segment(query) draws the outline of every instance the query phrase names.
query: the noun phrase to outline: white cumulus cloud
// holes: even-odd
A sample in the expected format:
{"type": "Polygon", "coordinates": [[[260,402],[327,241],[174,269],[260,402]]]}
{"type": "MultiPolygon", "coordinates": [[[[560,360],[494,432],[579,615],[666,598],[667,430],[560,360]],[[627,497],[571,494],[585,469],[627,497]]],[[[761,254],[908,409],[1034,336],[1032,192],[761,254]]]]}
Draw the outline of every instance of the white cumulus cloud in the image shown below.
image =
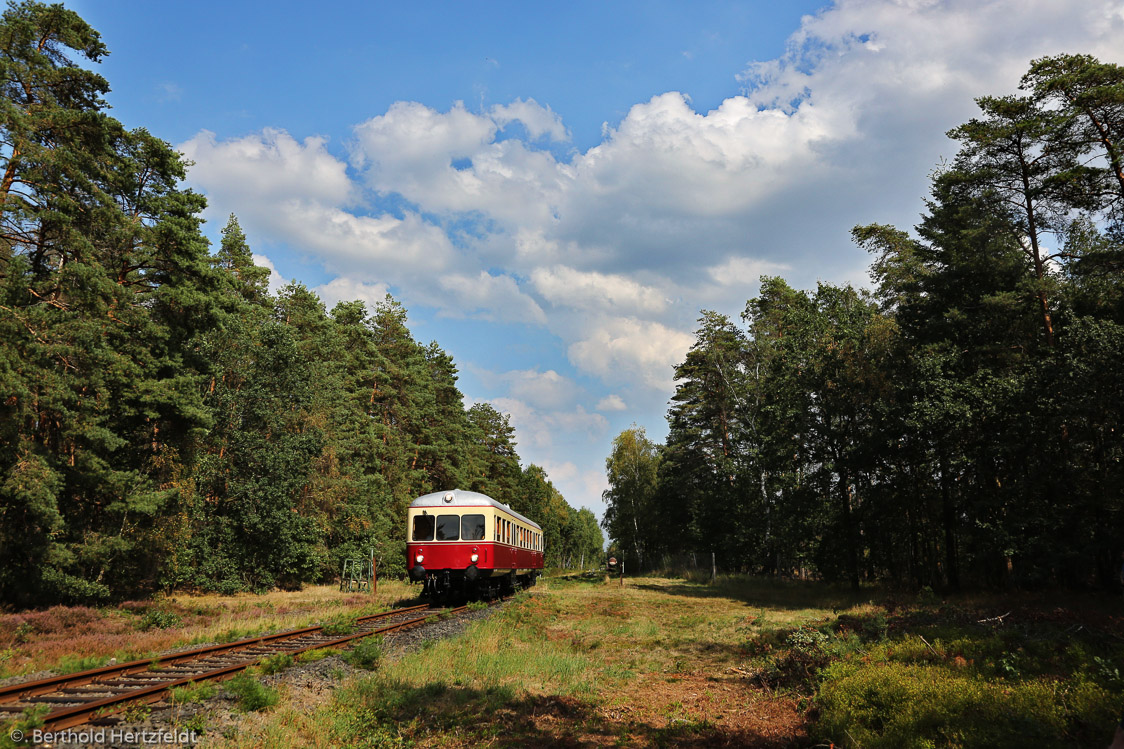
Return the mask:
{"type": "Polygon", "coordinates": [[[252,259],[254,265],[268,269],[270,272],[268,279],[268,289],[270,293],[275,294],[283,287],[288,284],[288,280],[284,278],[276,268],[273,262],[265,255],[254,253],[252,259]]]}
{"type": "Polygon", "coordinates": [[[546,321],[545,314],[536,302],[520,290],[515,279],[507,275],[491,275],[486,270],[474,275],[456,274],[441,276],[438,280],[439,292],[444,297],[433,304],[452,316],[465,316],[472,315],[488,319],[509,322],[520,322],[540,324],[546,321]]]}
{"type": "Polygon", "coordinates": [[[310,137],[300,143],[284,130],[269,127],[258,134],[219,142],[214,133],[204,130],[178,148],[194,164],[190,171],[190,181],[202,185],[213,202],[230,202],[245,198],[257,204],[294,198],[337,205],[346,203],[352,194],[353,184],[346,172],[346,164],[332,156],[326,149],[326,138],[310,137]]]}
{"type": "Polygon", "coordinates": [[[385,284],[377,283],[366,283],[347,277],[338,277],[327,283],[316,286],[311,290],[319,295],[326,308],[330,310],[338,303],[342,301],[363,301],[369,312],[377,305],[385,301],[388,290],[385,284]]]}
{"type": "Polygon", "coordinates": [[[577,435],[591,441],[603,436],[608,428],[608,421],[600,414],[588,412],[580,405],[570,410],[553,410],[539,409],[524,401],[514,398],[502,397],[491,399],[491,404],[500,412],[508,414],[518,436],[520,454],[525,456],[524,448],[529,447],[548,454],[555,444],[569,442],[577,435]]]}
{"type": "Polygon", "coordinates": [[[580,388],[570,379],[551,369],[544,372],[534,370],[515,370],[503,374],[502,379],[507,383],[509,394],[514,398],[525,401],[537,408],[555,410],[571,405],[580,393],[580,388]]]}
{"type": "Polygon", "coordinates": [[[630,314],[645,313],[659,314],[664,311],[670,302],[658,289],[640,283],[622,274],[606,274],[589,271],[581,271],[561,265],[537,268],[532,271],[531,280],[535,290],[547,300],[556,305],[589,310],[616,310],[630,314]]]}
{"type": "Polygon", "coordinates": [[[490,111],[491,118],[501,128],[514,121],[520,122],[526,129],[528,134],[533,140],[547,135],[552,141],[568,141],[570,136],[559,115],[552,111],[550,107],[538,104],[534,99],[523,100],[518,98],[508,105],[496,105],[490,111]]]}
{"type": "Polygon", "coordinates": [[[618,394],[610,394],[599,401],[595,408],[600,411],[622,411],[627,410],[627,406],[623,399],[618,394]]]}
{"type": "Polygon", "coordinates": [[[802,20],[781,56],[729,71],[729,97],[701,112],[682,91],[669,90],[633,104],[595,146],[563,158],[553,148],[570,137],[563,120],[547,103],[524,97],[474,112],[463,104],[400,102],[356,125],[345,156],[334,155],[324,137],[298,139],[278,128],[224,140],[205,130],[179,147],[194,163],[189,180],[208,195],[212,219],[236,212],[250,236],[290,246],[320,262],[335,279],[319,288],[325,296],[368,296],[393,288],[406,303],[433,307],[441,314],[528,323],[559,339],[577,373],[596,376],[614,392],[589,409],[567,371],[528,369],[526,378],[508,380],[508,404],[523,443],[547,453],[563,429],[585,438],[606,426],[605,414],[624,407],[660,412],[672,390],[672,371],[694,341],[690,330],[701,307],[737,315],[763,274],[784,274],[795,286],[862,279],[868,260],[848,239],[852,225],[880,221],[909,229],[923,209],[930,171],[957,148],[943,133],[976,115],[975,96],[1013,92],[1032,57],[1078,51],[1124,64],[1124,5],[1118,0],[839,0],[802,20]],[[394,213],[377,209],[388,198],[394,213]]]}
{"type": "Polygon", "coordinates": [[[605,320],[585,338],[570,345],[568,352],[570,359],[582,369],[597,375],[609,383],[638,381],[665,392],[670,392],[674,366],[683,360],[694,339],[691,334],[672,329],[661,324],[629,318],[605,320]]]}

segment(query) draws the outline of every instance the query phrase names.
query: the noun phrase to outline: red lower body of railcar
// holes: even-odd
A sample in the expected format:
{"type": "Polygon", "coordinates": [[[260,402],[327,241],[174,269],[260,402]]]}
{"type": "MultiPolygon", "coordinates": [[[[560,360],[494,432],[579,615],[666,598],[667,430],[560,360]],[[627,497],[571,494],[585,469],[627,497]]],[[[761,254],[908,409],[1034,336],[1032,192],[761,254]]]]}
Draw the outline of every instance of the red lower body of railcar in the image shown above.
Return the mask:
{"type": "Polygon", "coordinates": [[[539,571],[543,569],[543,552],[493,542],[473,541],[446,542],[407,543],[407,567],[411,580],[425,583],[424,595],[435,598],[448,596],[459,592],[470,598],[483,597],[488,598],[534,584],[539,571]]]}

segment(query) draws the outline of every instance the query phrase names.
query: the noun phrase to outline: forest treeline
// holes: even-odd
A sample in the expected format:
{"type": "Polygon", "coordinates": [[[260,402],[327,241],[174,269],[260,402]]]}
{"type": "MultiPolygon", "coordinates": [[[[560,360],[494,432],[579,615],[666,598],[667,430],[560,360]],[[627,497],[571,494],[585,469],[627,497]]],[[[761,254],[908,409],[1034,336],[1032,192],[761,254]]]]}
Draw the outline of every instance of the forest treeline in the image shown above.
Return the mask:
{"type": "Polygon", "coordinates": [[[316,295],[296,282],[271,295],[267,269],[255,266],[245,235],[232,215],[214,255],[200,229],[204,198],[180,186],[186,169],[181,155],[144,129],[128,130],[106,113],[107,81],[81,64],[96,63],[108,52],[98,33],[64,6],[26,2],[10,5],[0,21],[0,451],[0,602],[17,605],[104,601],[159,589],[256,590],[332,579],[344,558],[363,558],[374,548],[381,575],[404,572],[405,507],[417,495],[453,487],[484,492],[537,520],[544,528],[548,565],[597,554],[603,543],[593,512],[571,508],[538,466],[521,467],[509,418],[484,402],[465,408],[455,363],[435,342],[424,346],[411,336],[404,307],[391,298],[370,307],[352,300],[327,311],[316,295]]]}
{"type": "Polygon", "coordinates": [[[926,208],[914,235],[885,225],[857,226],[852,237],[871,254],[872,291],[821,283],[814,291],[797,290],[778,277],[765,278],[739,320],[704,310],[694,344],[675,372],[677,388],[669,409],[667,444],[655,445],[638,426],[619,435],[609,456],[606,529],[636,569],[715,554],[721,567],[784,574],[800,571],[857,584],[877,578],[911,586],[1116,584],[1124,542],[1124,463],[1124,69],[1083,55],[1061,55],[1032,61],[1017,95],[978,98],[979,115],[948,134],[960,144],[956,158],[935,171],[926,208]]]}

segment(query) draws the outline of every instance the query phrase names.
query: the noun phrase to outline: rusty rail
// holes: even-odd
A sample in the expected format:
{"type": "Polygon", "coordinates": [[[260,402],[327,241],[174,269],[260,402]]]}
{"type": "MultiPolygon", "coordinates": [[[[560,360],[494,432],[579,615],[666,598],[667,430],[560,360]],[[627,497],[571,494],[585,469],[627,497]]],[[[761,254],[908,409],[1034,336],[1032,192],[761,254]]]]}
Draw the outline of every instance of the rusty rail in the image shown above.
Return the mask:
{"type": "MultiPolygon", "coordinates": [[[[321,634],[323,626],[309,627],[171,654],[151,660],[139,660],[0,688],[0,711],[18,714],[27,708],[13,704],[26,701],[82,702],[53,710],[43,717],[43,731],[58,731],[110,716],[132,704],[146,704],[162,700],[171,689],[202,681],[226,679],[270,656],[281,654],[295,655],[316,649],[340,647],[360,638],[391,632],[422,624],[434,616],[431,612],[425,616],[407,619],[384,627],[339,637],[321,634]],[[256,652],[244,660],[195,673],[169,678],[169,673],[153,669],[164,669],[227,654],[236,657],[245,651],[266,646],[270,652],[256,652]],[[157,681],[91,700],[79,694],[61,694],[65,690],[86,692],[119,688],[126,685],[108,683],[115,679],[125,679],[139,673],[151,674],[157,681]],[[285,647],[284,642],[312,638],[311,642],[293,647],[285,647]],[[45,697],[59,692],[59,698],[45,697]],[[77,689],[89,685],[89,690],[77,689]]],[[[410,614],[430,607],[421,605],[360,617],[356,621],[357,625],[410,614]]],[[[442,613],[456,614],[468,607],[459,607],[442,613]]]]}

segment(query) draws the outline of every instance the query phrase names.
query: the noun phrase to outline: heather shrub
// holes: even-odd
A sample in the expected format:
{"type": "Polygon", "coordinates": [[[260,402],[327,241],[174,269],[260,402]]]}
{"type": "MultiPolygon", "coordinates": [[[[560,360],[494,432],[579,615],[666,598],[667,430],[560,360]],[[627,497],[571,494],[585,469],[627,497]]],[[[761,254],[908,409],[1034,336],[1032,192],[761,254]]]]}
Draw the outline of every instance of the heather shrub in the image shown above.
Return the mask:
{"type": "Polygon", "coordinates": [[[84,606],[54,606],[42,611],[25,612],[19,615],[19,623],[29,625],[34,632],[41,634],[71,631],[87,625],[99,623],[102,617],[96,609],[84,606]]]}
{"type": "Polygon", "coordinates": [[[967,672],[956,672],[940,666],[895,663],[867,664],[837,662],[823,670],[818,705],[821,714],[813,735],[841,746],[860,746],[866,749],[927,749],[934,747],[1003,749],[1083,746],[1103,740],[1104,726],[1112,726],[1119,697],[1089,681],[1078,681],[1065,684],[1043,679],[996,683],[967,672]]]}

